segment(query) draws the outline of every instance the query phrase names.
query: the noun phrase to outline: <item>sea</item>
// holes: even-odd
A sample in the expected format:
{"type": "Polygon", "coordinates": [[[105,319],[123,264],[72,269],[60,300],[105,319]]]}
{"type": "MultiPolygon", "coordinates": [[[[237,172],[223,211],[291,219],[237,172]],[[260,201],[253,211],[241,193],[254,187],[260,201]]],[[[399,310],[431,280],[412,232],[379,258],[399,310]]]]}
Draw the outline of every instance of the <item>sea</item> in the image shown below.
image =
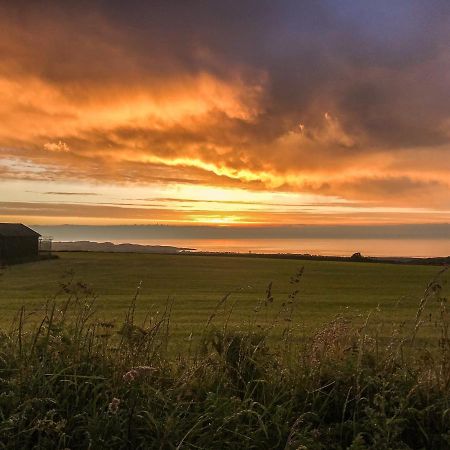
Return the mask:
{"type": "MultiPolygon", "coordinates": [[[[164,245],[194,249],[198,251],[213,252],[265,253],[295,253],[330,256],[349,256],[356,252],[366,256],[381,257],[445,257],[450,255],[450,239],[402,239],[398,238],[382,239],[378,238],[368,239],[326,239],[322,238],[294,239],[287,239],[280,238],[276,239],[157,239],[133,240],[129,243],[148,245],[164,245]]],[[[120,243],[124,241],[112,240],[116,243],[120,243]]]]}

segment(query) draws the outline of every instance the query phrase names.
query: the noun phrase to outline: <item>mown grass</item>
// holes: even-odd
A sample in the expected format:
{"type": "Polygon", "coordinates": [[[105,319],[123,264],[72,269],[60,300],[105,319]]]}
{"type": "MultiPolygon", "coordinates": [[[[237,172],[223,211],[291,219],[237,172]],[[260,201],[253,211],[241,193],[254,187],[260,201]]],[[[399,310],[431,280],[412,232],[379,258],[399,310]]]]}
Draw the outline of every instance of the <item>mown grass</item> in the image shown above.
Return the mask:
{"type": "Polygon", "coordinates": [[[230,320],[237,326],[251,321],[254,314],[254,308],[264,293],[268,283],[272,281],[272,292],[278,299],[286,298],[290,291],[289,278],[300,267],[305,266],[305,276],[301,285],[300,300],[302,307],[295,312],[295,320],[301,327],[301,333],[310,333],[339,314],[349,310],[354,314],[365,314],[379,305],[385,314],[377,321],[383,325],[380,332],[389,337],[392,324],[405,320],[413,321],[417,301],[423,286],[432,278],[439,268],[427,266],[414,266],[316,261],[305,261],[197,256],[96,253],[59,253],[59,260],[45,261],[8,267],[0,279],[0,325],[7,326],[16,311],[23,305],[30,309],[39,309],[59,288],[60,282],[72,279],[86,284],[94,290],[98,296],[97,308],[101,317],[106,320],[113,320],[124,315],[137,285],[141,282],[141,288],[137,318],[142,320],[149,311],[153,314],[163,309],[168,298],[173,299],[172,312],[173,323],[172,336],[181,342],[192,333],[198,334],[218,299],[228,292],[232,292],[231,299],[234,303],[234,313],[230,320]]]}
{"type": "Polygon", "coordinates": [[[432,279],[418,300],[412,321],[401,323],[391,331],[389,339],[379,339],[377,324],[380,312],[375,309],[362,317],[340,314],[301,340],[297,339],[296,318],[302,307],[302,284],[307,278],[301,268],[289,280],[289,295],[278,297],[269,283],[254,305],[252,318],[243,326],[237,327],[232,296],[225,295],[210,310],[196,339],[187,339],[183,346],[170,347],[173,302],[169,300],[157,315],[138,314],[140,287],[132,299],[121,323],[100,320],[96,314],[96,295],[89,286],[71,278],[60,285],[60,297],[49,301],[37,315],[22,306],[10,328],[0,335],[0,448],[23,449],[154,449],[266,449],[450,449],[450,342],[448,308],[442,287],[444,272],[432,279]],[[424,325],[431,320],[434,324],[437,339],[421,339],[424,325]]]}

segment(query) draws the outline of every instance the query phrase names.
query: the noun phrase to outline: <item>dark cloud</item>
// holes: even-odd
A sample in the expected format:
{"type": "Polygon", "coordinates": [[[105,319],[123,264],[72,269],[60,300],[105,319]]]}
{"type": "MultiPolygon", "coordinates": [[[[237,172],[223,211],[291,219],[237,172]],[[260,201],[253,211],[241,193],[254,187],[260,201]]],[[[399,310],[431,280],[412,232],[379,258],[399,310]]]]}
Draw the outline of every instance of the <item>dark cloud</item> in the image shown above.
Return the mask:
{"type": "Polygon", "coordinates": [[[332,110],[354,129],[359,129],[375,142],[394,145],[427,142],[442,143],[443,136],[438,127],[449,115],[448,89],[449,75],[450,7],[447,0],[424,2],[406,1],[364,3],[324,1],[310,2],[285,1],[207,2],[110,2],[40,2],[33,5],[28,2],[4,8],[7,28],[12,34],[14,55],[7,41],[2,45],[13,64],[56,83],[75,82],[66,86],[67,93],[83,98],[84,81],[104,83],[144,82],[148,80],[161,83],[167,78],[204,71],[228,80],[231,68],[242,68],[242,76],[250,77],[265,71],[269,78],[264,103],[267,109],[255,124],[258,134],[277,136],[300,120],[314,126],[325,111],[332,110]]]}
{"type": "Polygon", "coordinates": [[[374,238],[393,239],[409,239],[426,238],[445,239],[450,231],[450,224],[410,224],[406,225],[387,225],[377,226],[357,225],[335,226],[331,225],[323,226],[318,225],[312,226],[271,226],[225,227],[203,226],[152,226],[146,225],[136,226],[76,226],[72,225],[52,226],[46,226],[36,225],[32,227],[44,235],[51,235],[60,240],[72,240],[75,235],[77,239],[108,240],[127,240],[131,236],[135,239],[153,239],[157,240],[174,239],[274,239],[282,238],[287,239],[327,238],[334,239],[370,239],[374,238]]]}
{"type": "Polygon", "coordinates": [[[87,196],[94,196],[98,195],[98,194],[90,192],[43,192],[43,194],[50,195],[58,195],[67,196],[65,195],[74,196],[80,195],[87,196]]]}

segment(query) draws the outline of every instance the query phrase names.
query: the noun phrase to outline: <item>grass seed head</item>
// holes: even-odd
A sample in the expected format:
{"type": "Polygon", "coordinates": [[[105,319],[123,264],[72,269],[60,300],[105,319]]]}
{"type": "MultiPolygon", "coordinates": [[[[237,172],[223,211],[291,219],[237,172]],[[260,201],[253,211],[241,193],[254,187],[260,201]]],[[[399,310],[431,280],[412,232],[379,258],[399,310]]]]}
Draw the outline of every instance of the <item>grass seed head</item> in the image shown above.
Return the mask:
{"type": "Polygon", "coordinates": [[[116,414],[118,411],[121,401],[120,399],[114,397],[111,401],[108,406],[108,411],[112,414],[116,414]]]}

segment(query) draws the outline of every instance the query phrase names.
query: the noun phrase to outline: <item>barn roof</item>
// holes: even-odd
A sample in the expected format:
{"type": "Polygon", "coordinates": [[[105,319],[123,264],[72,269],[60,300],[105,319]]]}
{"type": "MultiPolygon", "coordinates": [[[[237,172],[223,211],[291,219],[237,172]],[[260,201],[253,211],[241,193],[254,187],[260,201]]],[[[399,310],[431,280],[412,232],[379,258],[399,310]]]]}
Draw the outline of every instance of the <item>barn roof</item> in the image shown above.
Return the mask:
{"type": "Polygon", "coordinates": [[[28,227],[22,224],[18,223],[0,223],[0,237],[33,237],[33,236],[37,237],[41,236],[40,234],[28,227]]]}

